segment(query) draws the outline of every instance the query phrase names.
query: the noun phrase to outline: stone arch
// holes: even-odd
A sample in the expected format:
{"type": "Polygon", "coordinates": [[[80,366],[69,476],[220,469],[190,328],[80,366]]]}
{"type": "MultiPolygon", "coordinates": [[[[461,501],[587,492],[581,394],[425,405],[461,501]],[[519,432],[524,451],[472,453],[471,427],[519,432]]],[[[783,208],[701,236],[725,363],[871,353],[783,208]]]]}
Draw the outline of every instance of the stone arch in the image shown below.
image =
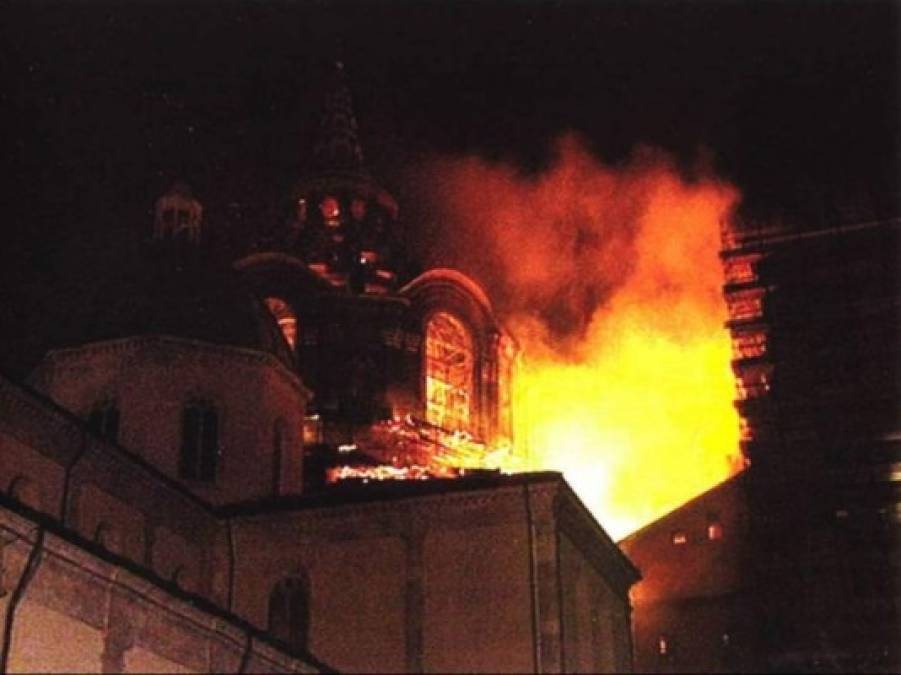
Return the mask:
{"type": "Polygon", "coordinates": [[[43,505],[42,493],[40,485],[35,481],[29,477],[23,474],[19,474],[11,480],[7,489],[7,494],[16,501],[35,510],[41,510],[43,505]]]}

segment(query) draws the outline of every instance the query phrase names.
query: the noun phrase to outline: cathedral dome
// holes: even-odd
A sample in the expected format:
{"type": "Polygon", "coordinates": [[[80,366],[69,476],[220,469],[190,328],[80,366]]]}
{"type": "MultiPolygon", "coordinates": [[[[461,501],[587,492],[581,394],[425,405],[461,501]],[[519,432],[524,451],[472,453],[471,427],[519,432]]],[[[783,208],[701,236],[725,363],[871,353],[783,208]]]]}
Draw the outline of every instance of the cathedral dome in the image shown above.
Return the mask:
{"type": "Polygon", "coordinates": [[[170,250],[146,251],[111,274],[97,289],[85,330],[67,340],[69,345],[139,336],[163,335],[271,353],[289,368],[292,364],[291,351],[273,317],[262,302],[247,288],[230,268],[209,263],[196,256],[174,256],[170,250]]]}

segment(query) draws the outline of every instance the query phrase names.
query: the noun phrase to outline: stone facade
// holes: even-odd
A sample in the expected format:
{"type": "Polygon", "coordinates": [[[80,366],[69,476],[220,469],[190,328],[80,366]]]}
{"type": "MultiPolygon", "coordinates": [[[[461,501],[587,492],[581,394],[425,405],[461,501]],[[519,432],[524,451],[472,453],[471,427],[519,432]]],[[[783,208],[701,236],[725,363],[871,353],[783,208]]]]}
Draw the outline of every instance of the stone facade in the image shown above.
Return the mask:
{"type": "Polygon", "coordinates": [[[71,330],[52,335],[45,356],[22,385],[0,378],[0,513],[5,621],[2,664],[11,670],[308,672],[333,669],[357,672],[628,672],[631,668],[629,588],[639,576],[557,473],[504,475],[497,468],[499,457],[515,465],[510,385],[518,350],[479,285],[450,268],[411,274],[396,236],[397,204],[364,170],[349,98],[339,73],[322,121],[326,137],[316,148],[317,173],[296,184],[289,218],[268,228],[278,234],[232,250],[216,249],[203,221],[204,208],[185,185],[178,185],[159,201],[151,240],[117,256],[98,274],[91,308],[72,308],[71,330]],[[406,480],[370,480],[381,471],[406,480]]]}
{"type": "Polygon", "coordinates": [[[566,672],[628,671],[631,663],[629,588],[638,575],[557,474],[531,474],[363,485],[316,495],[269,498],[214,508],[139,456],[96,437],[80,420],[29,389],[0,380],[0,477],[6,490],[3,514],[5,603],[24,578],[30,590],[14,613],[13,640],[7,648],[11,670],[164,671],[307,670],[323,667],[319,661],[293,658],[269,635],[271,590],[284,578],[303,577],[309,580],[310,622],[307,649],[335,669],[359,672],[566,672]],[[41,537],[40,574],[22,575],[41,537]],[[70,635],[77,649],[59,639],[70,635]]]}

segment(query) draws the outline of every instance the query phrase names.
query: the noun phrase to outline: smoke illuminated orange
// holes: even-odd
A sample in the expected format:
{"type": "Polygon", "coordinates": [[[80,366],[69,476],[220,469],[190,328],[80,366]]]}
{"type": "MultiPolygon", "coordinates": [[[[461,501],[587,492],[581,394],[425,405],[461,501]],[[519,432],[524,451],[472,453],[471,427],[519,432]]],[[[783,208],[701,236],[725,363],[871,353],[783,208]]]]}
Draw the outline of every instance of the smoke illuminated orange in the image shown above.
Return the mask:
{"type": "Polygon", "coordinates": [[[734,390],[719,258],[720,226],[729,216],[739,195],[735,189],[711,178],[687,181],[663,154],[641,148],[624,167],[610,168],[596,160],[578,139],[569,135],[559,142],[551,166],[539,175],[525,175],[508,165],[474,159],[434,161],[425,173],[439,188],[429,207],[443,225],[430,234],[430,245],[440,238],[441,264],[453,264],[481,280],[499,300],[502,315],[523,348],[523,360],[515,383],[516,444],[528,452],[530,468],[560,470],[612,537],[619,539],[735,473],[741,466],[738,456],[738,419],[732,403],[734,390]]]}

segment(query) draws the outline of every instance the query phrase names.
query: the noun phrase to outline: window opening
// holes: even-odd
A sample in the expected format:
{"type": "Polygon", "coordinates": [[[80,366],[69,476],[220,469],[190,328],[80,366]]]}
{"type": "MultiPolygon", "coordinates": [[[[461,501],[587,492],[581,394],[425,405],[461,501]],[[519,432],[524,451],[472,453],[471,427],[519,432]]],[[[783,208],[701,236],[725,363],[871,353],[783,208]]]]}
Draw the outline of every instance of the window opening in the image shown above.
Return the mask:
{"type": "Polygon", "coordinates": [[[118,438],[120,418],[120,413],[118,407],[112,401],[104,401],[95,405],[91,411],[88,418],[87,424],[90,430],[105,439],[113,443],[117,442],[118,438]]]}
{"type": "Polygon", "coordinates": [[[211,406],[201,403],[194,403],[185,408],[182,418],[182,441],[179,473],[182,478],[204,481],[214,481],[218,454],[219,421],[217,412],[211,406]]]}
{"type": "Polygon", "coordinates": [[[265,299],[265,304],[274,317],[286,341],[293,350],[297,341],[298,324],[296,315],[289,304],[280,298],[270,297],[265,299]]]}
{"type": "Polygon", "coordinates": [[[448,431],[469,430],[472,414],[474,372],[474,357],[473,342],[469,332],[462,322],[448,313],[440,312],[432,316],[426,327],[426,365],[425,369],[426,403],[426,418],[428,422],[448,431]]]}
{"type": "Polygon", "coordinates": [[[708,519],[707,532],[707,538],[712,541],[721,540],[724,532],[722,524],[717,517],[713,516],[708,519]]]}
{"type": "Polygon", "coordinates": [[[294,652],[305,650],[307,645],[309,626],[309,585],[305,578],[292,577],[281,581],[274,587],[270,595],[269,604],[269,632],[276,638],[282,641],[294,652]]]}

